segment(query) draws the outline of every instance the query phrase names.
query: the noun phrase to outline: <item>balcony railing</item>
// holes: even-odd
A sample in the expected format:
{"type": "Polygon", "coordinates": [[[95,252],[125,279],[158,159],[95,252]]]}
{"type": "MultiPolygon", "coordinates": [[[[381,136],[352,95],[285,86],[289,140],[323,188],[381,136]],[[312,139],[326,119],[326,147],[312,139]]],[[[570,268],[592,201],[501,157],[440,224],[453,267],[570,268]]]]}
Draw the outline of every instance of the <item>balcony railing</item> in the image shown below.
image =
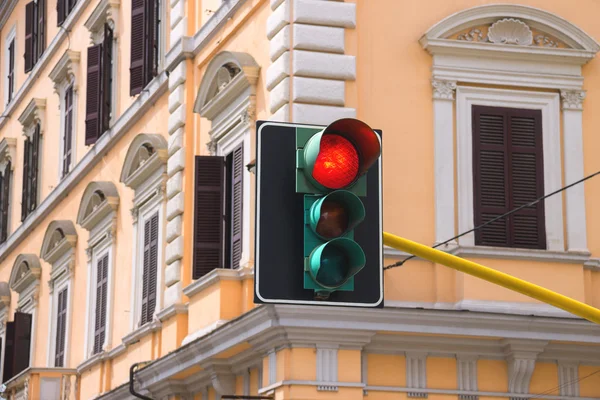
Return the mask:
{"type": "Polygon", "coordinates": [[[69,400],[77,400],[79,387],[79,377],[75,369],[61,368],[28,368],[5,383],[6,388],[4,393],[0,394],[1,398],[8,400],[25,400],[46,399],[69,400]]]}

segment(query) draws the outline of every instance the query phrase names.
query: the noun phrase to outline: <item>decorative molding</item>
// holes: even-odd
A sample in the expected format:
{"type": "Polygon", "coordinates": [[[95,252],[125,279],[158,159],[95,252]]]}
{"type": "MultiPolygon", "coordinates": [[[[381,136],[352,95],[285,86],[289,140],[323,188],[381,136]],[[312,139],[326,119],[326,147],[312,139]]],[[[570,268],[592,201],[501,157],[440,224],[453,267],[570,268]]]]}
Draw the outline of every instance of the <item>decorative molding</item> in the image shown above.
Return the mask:
{"type": "Polygon", "coordinates": [[[150,333],[156,332],[160,329],[162,325],[160,320],[155,320],[147,323],[131,332],[122,338],[122,343],[127,346],[135,343],[140,341],[144,337],[150,333]]]}
{"type": "Polygon", "coordinates": [[[77,242],[77,232],[72,222],[68,220],[55,220],[50,223],[47,228],[45,233],[40,252],[40,256],[42,259],[50,264],[54,264],[59,259],[69,250],[74,248],[77,242]]]}
{"type": "Polygon", "coordinates": [[[246,277],[241,276],[239,269],[232,270],[232,269],[217,268],[200,278],[194,281],[183,289],[183,294],[188,297],[192,297],[214,284],[221,281],[237,281],[242,280],[246,277]]]}
{"type": "MultiPolygon", "coordinates": [[[[10,286],[8,282],[0,281],[0,313],[5,312],[9,309],[11,298],[10,286]]],[[[0,320],[0,324],[4,324],[7,322],[5,318],[0,320]]]]}
{"type": "Polygon", "coordinates": [[[570,363],[558,362],[558,369],[559,381],[560,395],[566,397],[579,397],[579,381],[580,383],[579,374],[579,367],[578,363],[570,363]]]}
{"type": "MultiPolygon", "coordinates": [[[[426,362],[427,354],[418,352],[406,352],[406,384],[408,389],[424,389],[427,387],[426,380],[426,362]]],[[[428,397],[426,392],[414,391],[409,391],[406,397],[422,398],[426,398],[428,397]]]]}
{"type": "Polygon", "coordinates": [[[338,387],[331,383],[333,382],[337,382],[338,378],[338,347],[324,347],[317,344],[316,355],[316,375],[317,381],[322,383],[316,387],[318,391],[338,391],[338,387]]]}
{"type": "Polygon", "coordinates": [[[40,125],[40,134],[43,134],[45,131],[45,117],[46,101],[45,99],[33,98],[28,104],[18,119],[23,127],[23,132],[25,136],[30,137],[35,130],[35,125],[38,124],[40,125]]]}
{"type": "Polygon", "coordinates": [[[13,171],[15,166],[16,160],[16,150],[17,140],[16,138],[4,137],[0,142],[0,164],[3,171],[1,172],[3,173],[9,161],[11,164],[11,168],[13,171]]]}
{"type": "Polygon", "coordinates": [[[38,257],[33,254],[20,254],[16,259],[12,269],[9,281],[9,285],[12,290],[20,294],[30,287],[30,285],[39,280],[41,276],[41,268],[38,257]]]}
{"type": "Polygon", "coordinates": [[[166,140],[162,135],[156,134],[138,134],[133,140],[130,145],[127,152],[121,173],[120,180],[127,186],[137,191],[137,189],[145,183],[159,168],[163,167],[166,174],[166,165],[168,158],[168,144],[166,140]]]}
{"type": "Polygon", "coordinates": [[[215,391],[219,395],[232,394],[236,392],[236,376],[231,371],[230,367],[226,364],[219,363],[218,360],[212,360],[208,365],[204,365],[204,369],[209,373],[212,385],[215,391]]]}
{"type": "Polygon", "coordinates": [[[272,385],[276,382],[277,378],[277,360],[276,353],[275,349],[273,349],[269,351],[268,356],[268,385],[272,385]]]}
{"type": "MultiPolygon", "coordinates": [[[[462,391],[478,392],[477,371],[477,360],[478,356],[471,355],[457,354],[457,371],[458,389],[462,391]]],[[[459,395],[459,399],[464,400],[477,400],[479,396],[467,395],[459,395]]]]}
{"type": "Polygon", "coordinates": [[[455,81],[447,81],[437,80],[433,79],[431,82],[433,87],[433,99],[450,100],[454,100],[454,96],[457,86],[455,81]]]}
{"type": "Polygon", "coordinates": [[[586,96],[586,90],[561,90],[560,93],[562,100],[562,110],[583,110],[583,101],[586,96]]]}
{"type": "Polygon", "coordinates": [[[94,366],[103,361],[109,359],[107,352],[104,350],[88,358],[79,364],[76,368],[77,373],[81,375],[85,371],[90,369],[94,366]]]}
{"type": "Polygon", "coordinates": [[[82,196],[77,217],[77,223],[87,230],[91,230],[108,215],[115,212],[118,207],[120,198],[116,186],[111,182],[108,181],[104,182],[91,182],[86,188],[82,196]]]}
{"type": "Polygon", "coordinates": [[[101,0],[91,14],[84,24],[84,25],[90,32],[91,40],[91,44],[94,44],[96,35],[100,32],[103,32],[103,27],[106,22],[110,23],[115,38],[119,36],[118,28],[119,29],[120,0],[101,0]]]}
{"type": "Polygon", "coordinates": [[[163,322],[177,315],[182,314],[188,314],[188,303],[185,304],[174,304],[158,312],[156,315],[159,321],[163,322]]]}
{"type": "Polygon", "coordinates": [[[518,19],[510,18],[505,18],[494,23],[489,27],[488,34],[488,39],[493,43],[528,46],[533,43],[533,35],[528,25],[518,19]]]}
{"type": "Polygon", "coordinates": [[[66,82],[73,83],[73,90],[76,91],[80,82],[80,51],[66,50],[49,74],[49,78],[54,82],[54,89],[56,93],[60,93],[60,87],[66,82]]]}
{"type": "Polygon", "coordinates": [[[0,30],[2,30],[13,11],[18,2],[18,0],[8,0],[0,3],[0,30]]]}
{"type": "MultiPolygon", "coordinates": [[[[449,389],[426,389],[428,393],[439,395],[445,395],[458,396],[465,399],[481,397],[492,397],[509,398],[523,400],[527,400],[533,398],[538,398],[539,394],[534,393],[522,394],[512,394],[501,392],[471,391],[465,391],[449,389]]],[[[405,393],[410,391],[410,388],[389,386],[366,386],[364,390],[378,392],[405,393]]],[[[597,397],[570,397],[544,394],[543,398],[549,400],[597,400],[597,397]]],[[[420,392],[425,392],[425,390],[420,390],[420,392]]]]}
{"type": "Polygon", "coordinates": [[[600,272],[600,259],[598,258],[590,258],[590,259],[584,262],[584,269],[590,270],[593,271],[600,272]]]}
{"type": "Polygon", "coordinates": [[[508,365],[508,391],[512,394],[524,394],[529,393],[529,387],[532,375],[535,368],[535,364],[538,354],[542,352],[544,348],[548,343],[547,341],[506,339],[502,341],[505,343],[504,348],[508,365]]]}
{"type": "Polygon", "coordinates": [[[479,42],[483,42],[487,41],[487,36],[484,38],[483,34],[481,30],[477,28],[473,28],[467,33],[460,34],[457,38],[457,40],[462,40],[479,42]]]}

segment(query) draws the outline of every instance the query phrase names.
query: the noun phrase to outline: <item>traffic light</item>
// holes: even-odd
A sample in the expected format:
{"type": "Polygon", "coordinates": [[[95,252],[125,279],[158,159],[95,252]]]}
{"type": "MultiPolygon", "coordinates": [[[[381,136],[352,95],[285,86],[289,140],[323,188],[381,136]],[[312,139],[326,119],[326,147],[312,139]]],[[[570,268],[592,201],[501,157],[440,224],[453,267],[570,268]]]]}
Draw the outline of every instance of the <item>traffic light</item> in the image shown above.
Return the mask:
{"type": "Polygon", "coordinates": [[[296,160],[296,192],[304,193],[304,214],[305,218],[304,239],[304,288],[314,290],[315,298],[326,300],[333,291],[354,291],[354,276],[365,267],[366,257],[360,245],[354,241],[353,229],[365,219],[365,208],[358,195],[366,196],[366,189],[364,175],[379,157],[381,152],[381,146],[377,134],[364,122],[354,119],[342,119],[334,122],[326,128],[316,133],[309,129],[297,129],[296,136],[297,153],[296,160]]]}
{"type": "Polygon", "coordinates": [[[381,160],[381,132],[373,130],[364,122],[354,119],[340,119],[325,127],[265,121],[257,121],[256,162],[256,190],[255,303],[336,305],[365,307],[383,307],[381,160]]]}

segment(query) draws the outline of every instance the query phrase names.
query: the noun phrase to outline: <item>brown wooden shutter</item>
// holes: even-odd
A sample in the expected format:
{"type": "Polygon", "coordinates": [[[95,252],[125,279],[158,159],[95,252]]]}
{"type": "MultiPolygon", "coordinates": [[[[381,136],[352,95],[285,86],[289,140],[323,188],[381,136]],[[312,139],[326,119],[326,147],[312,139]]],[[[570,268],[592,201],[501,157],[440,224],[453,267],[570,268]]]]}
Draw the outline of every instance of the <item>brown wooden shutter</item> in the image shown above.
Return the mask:
{"type": "Polygon", "coordinates": [[[155,25],[156,21],[156,12],[154,4],[156,0],[145,0],[145,22],[144,53],[144,87],[148,84],[154,75],[153,76],[154,68],[154,47],[156,38],[155,35],[157,34],[155,25]]]}
{"type": "Polygon", "coordinates": [[[102,351],[105,339],[106,331],[106,318],[107,298],[108,266],[108,254],[98,260],[97,269],[96,303],[95,312],[95,326],[94,337],[93,354],[96,354],[102,351]]]}
{"type": "Polygon", "coordinates": [[[6,166],[5,172],[2,176],[1,187],[0,186],[1,205],[0,203],[1,211],[0,222],[1,226],[0,235],[0,243],[4,243],[7,239],[8,233],[8,219],[10,199],[10,189],[12,173],[11,170],[11,162],[9,161],[6,166]]]}
{"type": "Polygon", "coordinates": [[[154,77],[158,76],[158,70],[160,50],[160,33],[162,21],[161,20],[161,0],[148,0],[151,4],[150,6],[153,10],[154,13],[152,23],[151,22],[153,33],[152,38],[150,63],[152,67],[151,74],[148,80],[149,81],[154,77]]]}
{"type": "Polygon", "coordinates": [[[35,21],[37,24],[36,30],[35,45],[36,46],[35,57],[33,61],[34,65],[41,57],[45,49],[46,39],[46,27],[45,22],[46,8],[45,4],[47,0],[37,0],[36,9],[36,14],[37,20],[35,21]]]}
{"type": "Polygon", "coordinates": [[[24,62],[24,66],[25,72],[29,72],[33,67],[33,50],[34,46],[33,35],[33,28],[35,23],[34,18],[34,5],[33,1],[26,4],[25,13],[25,45],[24,62]]]}
{"type": "Polygon", "coordinates": [[[67,7],[66,0],[57,0],[57,7],[56,5],[57,13],[57,26],[61,26],[64,22],[66,18],[67,14],[67,7]]]}
{"type": "Polygon", "coordinates": [[[15,351],[14,362],[14,375],[16,375],[28,368],[30,361],[30,353],[32,318],[31,314],[19,312],[15,312],[14,318],[15,324],[15,343],[14,347],[15,351]]]}
{"type": "Polygon", "coordinates": [[[14,78],[15,58],[15,40],[12,40],[9,46],[9,55],[8,78],[8,97],[7,102],[10,102],[12,100],[14,91],[14,84],[15,76],[14,78]]]}
{"type": "Polygon", "coordinates": [[[138,95],[145,86],[145,67],[144,65],[146,45],[146,34],[145,30],[146,24],[146,17],[145,15],[147,6],[145,0],[132,0],[131,38],[130,77],[130,96],[138,95]]]}
{"type": "Polygon", "coordinates": [[[29,212],[33,211],[37,207],[38,193],[39,169],[39,165],[40,141],[41,137],[40,130],[41,129],[39,124],[37,124],[32,138],[32,147],[30,165],[30,178],[31,186],[29,196],[29,212]]]}
{"type": "Polygon", "coordinates": [[[216,268],[221,268],[223,264],[223,217],[224,161],[223,157],[213,156],[195,156],[195,176],[196,182],[194,226],[194,252],[193,279],[198,279],[216,268]]]}
{"type": "Polygon", "coordinates": [[[101,122],[100,118],[102,81],[101,76],[102,43],[88,48],[87,71],[86,115],[85,125],[85,145],[90,145],[95,143],[100,136],[101,122]]]}
{"type": "Polygon", "coordinates": [[[113,32],[109,25],[105,23],[104,28],[104,37],[102,51],[102,87],[100,100],[102,105],[101,112],[101,126],[100,137],[107,130],[110,128],[111,113],[112,107],[112,75],[113,71],[112,64],[113,36],[113,32]]]}
{"type": "Polygon", "coordinates": [[[14,375],[14,368],[15,336],[15,321],[10,321],[12,322],[7,322],[5,336],[6,343],[5,344],[5,350],[3,372],[2,380],[5,382],[12,378],[14,375]]]}
{"type": "Polygon", "coordinates": [[[65,342],[66,338],[66,328],[67,306],[67,288],[65,288],[59,292],[58,299],[56,321],[56,331],[55,354],[55,367],[63,367],[64,365],[65,342]]]}
{"type": "Polygon", "coordinates": [[[73,87],[71,86],[65,91],[65,114],[63,142],[63,168],[62,175],[63,177],[67,175],[69,171],[71,164],[72,151],[73,111],[73,87]]]}
{"type": "Polygon", "coordinates": [[[243,171],[244,167],[243,158],[243,144],[242,144],[234,150],[232,154],[232,175],[231,179],[232,183],[231,196],[231,257],[231,268],[238,268],[241,259],[242,251],[243,197],[243,171]]]}
{"type": "Polygon", "coordinates": [[[31,151],[31,142],[28,137],[24,142],[24,157],[23,174],[21,208],[21,220],[24,221],[28,214],[29,206],[30,179],[29,176],[30,163],[31,151]]]}
{"type": "Polygon", "coordinates": [[[158,233],[159,223],[158,212],[145,222],[144,229],[144,248],[143,271],[142,305],[141,310],[141,325],[152,321],[153,316],[156,304],[158,257],[158,233]]]}
{"type": "MultiPolygon", "coordinates": [[[[474,215],[476,227],[515,208],[534,200],[543,195],[542,136],[541,127],[541,110],[525,110],[478,106],[473,106],[473,130],[474,215]]],[[[544,215],[544,206],[541,202],[536,205],[522,210],[508,217],[499,220],[475,232],[475,240],[477,245],[544,249],[546,247],[544,215]]]]}

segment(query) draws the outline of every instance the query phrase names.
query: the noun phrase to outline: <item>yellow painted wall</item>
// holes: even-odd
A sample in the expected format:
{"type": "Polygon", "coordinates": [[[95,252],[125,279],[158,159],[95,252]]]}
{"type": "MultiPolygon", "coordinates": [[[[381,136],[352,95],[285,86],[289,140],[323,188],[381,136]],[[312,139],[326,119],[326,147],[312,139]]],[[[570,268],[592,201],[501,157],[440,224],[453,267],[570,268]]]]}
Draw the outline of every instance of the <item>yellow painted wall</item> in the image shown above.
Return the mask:
{"type": "Polygon", "coordinates": [[[477,377],[479,390],[490,392],[506,392],[508,389],[508,369],[506,361],[502,360],[493,360],[481,359],[477,361],[477,377]]]}
{"type": "Polygon", "coordinates": [[[559,386],[558,379],[558,369],[556,363],[540,362],[536,362],[534,371],[531,378],[530,387],[530,393],[545,393],[559,386]]]}
{"type": "Polygon", "coordinates": [[[406,360],[404,356],[377,354],[368,353],[367,356],[367,363],[368,367],[367,376],[367,383],[371,386],[406,386],[406,360]]]}

